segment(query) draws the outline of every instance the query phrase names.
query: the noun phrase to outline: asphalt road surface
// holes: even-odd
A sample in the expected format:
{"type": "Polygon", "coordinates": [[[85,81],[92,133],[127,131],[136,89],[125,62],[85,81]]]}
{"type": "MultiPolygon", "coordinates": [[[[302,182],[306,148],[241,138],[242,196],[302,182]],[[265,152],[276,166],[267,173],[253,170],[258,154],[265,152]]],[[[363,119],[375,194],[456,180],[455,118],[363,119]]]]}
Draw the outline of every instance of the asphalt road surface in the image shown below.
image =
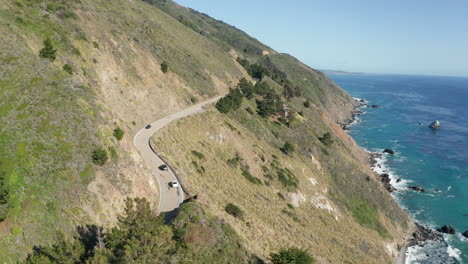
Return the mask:
{"type": "Polygon", "coordinates": [[[219,96],[190,107],[160,119],[151,123],[151,128],[147,129],[143,128],[137,132],[134,138],[134,145],[140,153],[144,160],[150,167],[158,181],[160,189],[160,197],[159,201],[158,212],[169,212],[177,209],[184,200],[184,193],[181,187],[172,188],[169,183],[173,181],[179,181],[170,167],[166,172],[158,168],[162,165],[166,163],[150,148],[150,139],[153,134],[168,124],[175,120],[195,114],[199,113],[204,111],[204,106],[215,102],[221,98],[221,96],[219,96]]]}

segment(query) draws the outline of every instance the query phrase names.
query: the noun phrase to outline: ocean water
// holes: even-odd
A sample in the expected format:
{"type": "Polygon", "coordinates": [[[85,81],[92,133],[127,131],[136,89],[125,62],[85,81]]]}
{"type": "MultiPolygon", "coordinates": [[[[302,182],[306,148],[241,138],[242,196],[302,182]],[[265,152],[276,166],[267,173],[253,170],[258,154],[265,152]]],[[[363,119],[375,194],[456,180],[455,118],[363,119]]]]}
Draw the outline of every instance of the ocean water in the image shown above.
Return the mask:
{"type": "Polygon", "coordinates": [[[359,121],[352,125],[349,132],[358,143],[369,151],[381,151],[387,147],[396,151],[395,155],[384,155],[384,169],[391,173],[392,183],[397,186],[397,191],[393,194],[397,201],[415,220],[434,228],[444,225],[453,225],[458,235],[443,235],[449,247],[439,244],[429,244],[424,247],[410,248],[407,253],[407,263],[468,263],[468,240],[460,234],[468,229],[468,78],[389,75],[332,75],[328,76],[354,97],[364,98],[371,104],[377,104],[380,108],[362,108],[366,112],[358,117],[359,121]],[[438,131],[427,127],[434,120],[440,120],[442,126],[438,131]],[[407,188],[413,185],[419,185],[427,191],[424,193],[416,192],[407,188]],[[403,180],[396,184],[398,178],[403,180]]]}

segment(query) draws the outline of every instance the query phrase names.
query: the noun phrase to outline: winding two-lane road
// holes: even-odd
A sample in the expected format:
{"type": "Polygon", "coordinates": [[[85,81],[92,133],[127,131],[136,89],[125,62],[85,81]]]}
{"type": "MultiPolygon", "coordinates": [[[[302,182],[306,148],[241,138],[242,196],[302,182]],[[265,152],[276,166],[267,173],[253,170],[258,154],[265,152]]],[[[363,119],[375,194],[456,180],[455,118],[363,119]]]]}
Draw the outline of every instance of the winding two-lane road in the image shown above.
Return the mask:
{"type": "Polygon", "coordinates": [[[215,102],[223,96],[219,96],[208,100],[175,113],[158,120],[151,123],[151,128],[147,129],[143,128],[137,132],[134,138],[134,145],[140,153],[145,161],[151,168],[157,178],[160,189],[160,197],[159,201],[158,212],[169,212],[177,209],[184,199],[184,193],[181,187],[173,188],[169,186],[169,183],[173,181],[179,181],[170,167],[167,171],[161,171],[158,167],[166,163],[154,152],[150,146],[150,139],[153,134],[168,124],[175,120],[195,114],[204,111],[204,106],[215,102]]]}

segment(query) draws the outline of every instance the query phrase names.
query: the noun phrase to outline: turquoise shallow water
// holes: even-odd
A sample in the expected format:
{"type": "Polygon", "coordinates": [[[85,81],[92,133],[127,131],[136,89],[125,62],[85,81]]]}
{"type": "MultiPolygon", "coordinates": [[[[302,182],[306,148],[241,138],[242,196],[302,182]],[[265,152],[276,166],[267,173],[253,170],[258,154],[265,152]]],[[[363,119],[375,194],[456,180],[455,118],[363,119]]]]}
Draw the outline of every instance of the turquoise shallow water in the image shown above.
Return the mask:
{"type": "Polygon", "coordinates": [[[359,117],[360,121],[351,127],[349,132],[359,144],[370,151],[382,151],[385,147],[396,150],[396,156],[385,155],[385,166],[394,179],[402,177],[403,181],[398,185],[394,197],[416,220],[435,228],[446,224],[455,226],[458,235],[445,235],[449,248],[444,248],[437,244],[438,251],[429,245],[425,248],[413,248],[409,250],[407,263],[468,263],[468,241],[460,234],[468,229],[468,78],[388,75],[334,75],[328,76],[353,96],[366,99],[371,104],[377,104],[380,108],[364,108],[365,113],[359,117]],[[440,120],[442,127],[437,132],[427,127],[433,120],[440,120]],[[422,193],[409,190],[408,185],[419,185],[428,191],[422,193]]]}

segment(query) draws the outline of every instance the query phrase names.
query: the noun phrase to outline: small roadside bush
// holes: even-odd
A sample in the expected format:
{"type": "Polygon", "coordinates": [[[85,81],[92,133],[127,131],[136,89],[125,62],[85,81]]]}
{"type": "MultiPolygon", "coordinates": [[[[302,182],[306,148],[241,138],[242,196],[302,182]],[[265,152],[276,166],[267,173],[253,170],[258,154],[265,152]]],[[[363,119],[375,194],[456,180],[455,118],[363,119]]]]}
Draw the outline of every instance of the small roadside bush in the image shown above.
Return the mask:
{"type": "Polygon", "coordinates": [[[50,38],[46,38],[43,43],[44,47],[39,51],[39,55],[42,57],[50,60],[53,61],[56,59],[56,52],[57,50],[53,47],[52,42],[50,38]]]}
{"type": "Polygon", "coordinates": [[[120,140],[118,141],[122,140],[125,133],[120,127],[116,127],[118,128],[115,128],[113,132],[113,136],[118,140],[120,140]]]}
{"type": "Polygon", "coordinates": [[[287,142],[286,142],[283,147],[280,148],[280,149],[283,153],[287,155],[292,154],[293,151],[294,153],[295,147],[291,143],[287,142]]]}
{"type": "Polygon", "coordinates": [[[73,69],[71,65],[70,64],[66,64],[64,65],[63,66],[63,70],[66,72],[71,75],[73,74],[73,69]]]}
{"type": "Polygon", "coordinates": [[[100,149],[94,150],[92,154],[92,160],[94,164],[102,166],[107,162],[108,158],[108,154],[106,150],[101,148],[100,149]]]}
{"type": "Polygon", "coordinates": [[[163,73],[167,73],[169,69],[168,66],[167,62],[162,62],[160,66],[161,66],[161,70],[163,73]]]}
{"type": "Polygon", "coordinates": [[[216,108],[222,113],[227,113],[232,110],[234,111],[238,110],[242,103],[242,100],[243,96],[241,92],[238,88],[234,89],[231,89],[228,95],[227,95],[219,100],[216,104],[216,108]]]}
{"type": "Polygon", "coordinates": [[[231,203],[228,203],[225,208],[225,211],[229,214],[239,219],[243,219],[243,211],[237,206],[231,203]]]}
{"type": "Polygon", "coordinates": [[[309,101],[305,101],[303,105],[305,106],[303,107],[309,108],[310,106],[310,102],[309,101]]]}
{"type": "Polygon", "coordinates": [[[311,264],[315,263],[315,259],[305,250],[294,247],[293,247],[286,249],[282,249],[278,252],[276,253],[272,253],[270,256],[271,262],[274,264],[311,264]]]}

